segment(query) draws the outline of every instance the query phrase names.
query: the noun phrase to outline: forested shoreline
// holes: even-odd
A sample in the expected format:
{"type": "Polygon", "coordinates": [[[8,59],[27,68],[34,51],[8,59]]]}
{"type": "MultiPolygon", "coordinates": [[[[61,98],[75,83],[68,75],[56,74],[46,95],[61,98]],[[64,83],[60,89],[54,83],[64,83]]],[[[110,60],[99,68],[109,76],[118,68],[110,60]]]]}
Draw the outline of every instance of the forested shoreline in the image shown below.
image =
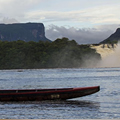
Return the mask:
{"type": "Polygon", "coordinates": [[[0,69],[32,69],[51,68],[70,68],[87,67],[87,65],[96,65],[101,58],[100,54],[96,53],[96,51],[95,50],[90,48],[90,45],[78,45],[75,40],[71,40],[71,41],[67,38],[63,38],[61,39],[56,39],[55,41],[51,42],[45,42],[41,41],[37,42],[32,41],[28,42],[25,42],[21,40],[8,42],[9,41],[0,41],[0,69]]]}

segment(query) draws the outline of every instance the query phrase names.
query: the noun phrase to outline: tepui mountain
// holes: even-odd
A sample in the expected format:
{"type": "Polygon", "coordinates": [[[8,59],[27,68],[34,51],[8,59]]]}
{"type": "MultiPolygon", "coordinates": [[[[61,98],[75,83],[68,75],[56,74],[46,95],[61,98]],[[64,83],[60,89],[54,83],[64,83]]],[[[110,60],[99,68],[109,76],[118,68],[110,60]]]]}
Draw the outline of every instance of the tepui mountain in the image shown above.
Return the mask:
{"type": "Polygon", "coordinates": [[[45,28],[43,24],[44,23],[15,23],[13,24],[0,24],[0,40],[3,41],[13,41],[22,40],[26,42],[33,41],[37,42],[42,41],[51,41],[45,37],[45,28]]]}

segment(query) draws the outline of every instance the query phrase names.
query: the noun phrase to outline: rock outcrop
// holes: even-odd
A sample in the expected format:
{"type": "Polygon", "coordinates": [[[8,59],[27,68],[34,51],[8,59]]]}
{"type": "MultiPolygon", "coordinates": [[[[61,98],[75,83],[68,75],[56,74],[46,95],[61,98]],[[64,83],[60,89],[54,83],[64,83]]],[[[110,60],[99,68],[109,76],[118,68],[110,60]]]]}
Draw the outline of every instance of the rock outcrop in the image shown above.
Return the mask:
{"type": "Polygon", "coordinates": [[[95,44],[91,45],[91,48],[96,50],[96,52],[100,54],[102,59],[114,53],[117,46],[117,44],[112,44],[114,45],[110,44],[104,44],[94,45],[95,44]]]}
{"type": "Polygon", "coordinates": [[[13,41],[22,40],[26,42],[33,41],[37,42],[40,41],[51,41],[45,37],[45,29],[43,24],[41,23],[16,23],[14,24],[0,24],[0,40],[3,41],[13,41]]]}
{"type": "Polygon", "coordinates": [[[100,41],[100,45],[102,43],[111,43],[112,41],[112,43],[116,42],[120,40],[120,29],[119,27],[116,31],[116,32],[111,35],[106,39],[101,42],[100,41]]]}

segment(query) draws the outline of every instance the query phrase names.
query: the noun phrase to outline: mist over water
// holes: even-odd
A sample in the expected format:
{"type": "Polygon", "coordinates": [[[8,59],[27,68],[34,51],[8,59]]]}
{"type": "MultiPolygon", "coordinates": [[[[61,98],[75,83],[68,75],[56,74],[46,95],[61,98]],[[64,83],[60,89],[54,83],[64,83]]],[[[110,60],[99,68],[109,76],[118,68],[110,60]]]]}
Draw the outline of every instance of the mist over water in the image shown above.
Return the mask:
{"type": "Polygon", "coordinates": [[[107,56],[103,58],[102,59],[98,65],[98,67],[120,67],[120,43],[118,43],[116,49],[115,47],[114,52],[107,56]]]}

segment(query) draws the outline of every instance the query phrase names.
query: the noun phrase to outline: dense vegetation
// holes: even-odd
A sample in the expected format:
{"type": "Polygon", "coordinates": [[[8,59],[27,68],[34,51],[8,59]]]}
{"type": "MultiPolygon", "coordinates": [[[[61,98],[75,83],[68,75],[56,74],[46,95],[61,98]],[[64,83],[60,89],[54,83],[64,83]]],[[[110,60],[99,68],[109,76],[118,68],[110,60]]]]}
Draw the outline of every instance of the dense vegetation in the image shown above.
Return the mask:
{"type": "Polygon", "coordinates": [[[25,42],[20,40],[16,41],[9,42],[7,41],[0,41],[0,69],[22,69],[41,68],[62,68],[81,67],[86,67],[86,63],[88,63],[90,65],[95,65],[101,58],[99,54],[97,54],[95,50],[90,48],[90,46],[88,45],[78,45],[74,40],[70,41],[66,38],[61,38],[63,39],[58,39],[53,42],[41,42],[43,41],[35,42],[31,41],[29,42],[25,42]]]}

